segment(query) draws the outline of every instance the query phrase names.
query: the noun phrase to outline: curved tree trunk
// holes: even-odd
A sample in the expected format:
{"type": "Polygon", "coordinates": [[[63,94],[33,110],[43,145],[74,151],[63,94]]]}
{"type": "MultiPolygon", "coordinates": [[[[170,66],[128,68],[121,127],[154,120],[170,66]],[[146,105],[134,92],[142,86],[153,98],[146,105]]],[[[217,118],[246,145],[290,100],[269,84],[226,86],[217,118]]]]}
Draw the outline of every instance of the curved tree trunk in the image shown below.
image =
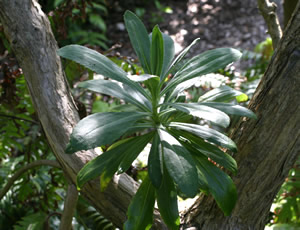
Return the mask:
{"type": "MultiPolygon", "coordinates": [[[[34,106],[47,137],[49,143],[66,176],[75,184],[77,172],[81,169],[82,166],[96,156],[95,152],[91,151],[84,151],[71,155],[64,154],[64,150],[68,142],[70,134],[73,128],[79,120],[78,112],[69,90],[68,84],[63,72],[60,59],[56,52],[58,48],[56,41],[52,33],[49,21],[47,17],[42,11],[38,3],[34,0],[0,0],[0,19],[7,37],[23,71],[34,106]]],[[[93,206],[99,210],[102,214],[113,222],[116,226],[121,227],[126,219],[127,208],[132,198],[138,187],[137,183],[125,174],[115,177],[105,192],[100,192],[98,181],[93,181],[89,183],[81,190],[81,194],[90,201],[93,206]]],[[[159,218],[157,218],[157,225],[162,229],[159,218]]]]}
{"type": "Polygon", "coordinates": [[[239,152],[235,156],[238,166],[238,173],[233,178],[238,190],[238,201],[230,217],[225,217],[219,209],[211,197],[202,196],[185,215],[184,222],[189,226],[193,226],[198,229],[209,230],[237,230],[251,229],[255,230],[264,229],[272,202],[288,174],[289,170],[294,164],[300,152],[300,36],[300,2],[292,19],[287,27],[268,68],[249,106],[258,116],[258,120],[242,120],[237,127],[233,135],[233,139],[237,142],[239,152]]]}
{"type": "MultiPolygon", "coordinates": [[[[298,3],[297,14],[291,21],[265,76],[260,85],[250,106],[258,115],[258,120],[242,122],[239,126],[234,136],[238,140],[239,152],[236,156],[239,166],[238,175],[234,178],[239,194],[239,199],[235,209],[230,217],[225,218],[213,201],[211,197],[202,197],[184,217],[184,222],[188,225],[210,230],[217,229],[262,229],[272,201],[289,170],[293,164],[299,151],[299,105],[300,41],[300,16],[298,3]]],[[[53,151],[68,178],[75,183],[76,174],[85,163],[97,155],[92,151],[84,151],[71,155],[64,154],[64,150],[67,143],[72,129],[79,120],[77,110],[72,98],[62,69],[60,60],[56,52],[58,48],[50,27],[47,17],[41,10],[35,0],[0,0],[0,19],[3,25],[5,33],[23,70],[34,105],[53,151]]],[[[130,201],[139,185],[130,178],[124,174],[116,177],[104,193],[99,192],[99,184],[95,181],[90,182],[82,189],[81,194],[89,200],[93,206],[120,228],[126,218],[126,211],[130,201]]],[[[155,229],[165,229],[157,214],[155,229]]]]}

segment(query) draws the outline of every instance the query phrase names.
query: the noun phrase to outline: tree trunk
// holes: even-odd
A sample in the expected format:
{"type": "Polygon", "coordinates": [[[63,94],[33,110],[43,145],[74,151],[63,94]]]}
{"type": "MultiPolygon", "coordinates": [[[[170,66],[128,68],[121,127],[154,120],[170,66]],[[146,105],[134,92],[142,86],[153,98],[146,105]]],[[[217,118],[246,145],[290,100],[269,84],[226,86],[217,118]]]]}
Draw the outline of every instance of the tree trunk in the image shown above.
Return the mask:
{"type": "Polygon", "coordinates": [[[298,1],[299,3],[299,0],[284,0],[283,4],[284,14],[284,27],[286,27],[296,7],[298,1]]]}
{"type": "Polygon", "coordinates": [[[242,230],[251,229],[255,230],[264,229],[272,202],[288,174],[289,170],[294,164],[300,152],[300,107],[299,109],[300,87],[300,2],[289,24],[265,74],[258,87],[253,98],[250,103],[249,108],[257,114],[258,120],[241,120],[233,134],[233,138],[236,142],[238,146],[238,152],[235,156],[238,166],[238,173],[233,178],[238,190],[238,201],[232,213],[229,217],[225,217],[218,208],[211,196],[201,196],[189,211],[184,215],[184,223],[188,226],[193,226],[198,229],[209,230],[242,230]]]}
{"type": "MultiPolygon", "coordinates": [[[[78,113],[63,72],[60,59],[56,52],[58,48],[56,41],[52,33],[49,21],[47,17],[42,11],[38,3],[34,0],[0,0],[0,19],[7,37],[23,71],[34,106],[47,137],[49,143],[66,176],[75,184],[77,174],[81,167],[96,156],[95,151],[82,151],[72,155],[65,154],[64,150],[68,142],[70,134],[73,128],[79,120],[78,113]]],[[[116,226],[121,227],[126,219],[127,208],[132,198],[138,187],[138,183],[125,174],[115,177],[105,192],[100,192],[98,179],[89,183],[79,192],[97,209],[106,217],[112,221],[116,226]]],[[[161,222],[158,217],[156,224],[162,229],[161,222]]]]}
{"type": "MultiPolygon", "coordinates": [[[[235,140],[238,140],[239,152],[236,156],[239,166],[238,174],[234,178],[239,194],[238,202],[231,216],[225,218],[210,197],[202,197],[184,217],[186,225],[199,227],[199,229],[262,229],[271,204],[280,186],[294,162],[299,151],[299,109],[299,105],[300,41],[300,17],[298,4],[297,13],[291,22],[262,82],[259,87],[249,107],[258,114],[258,120],[242,121],[234,135],[235,140]]],[[[78,123],[79,118],[62,69],[60,60],[56,52],[58,47],[51,31],[49,21],[35,0],[0,0],[0,19],[3,25],[5,33],[23,70],[32,100],[53,151],[64,171],[71,181],[75,184],[76,174],[84,164],[97,155],[92,151],[84,151],[71,155],[64,154],[64,150],[69,138],[72,128],[78,123]]],[[[125,220],[128,205],[138,186],[131,178],[124,174],[115,177],[110,185],[104,193],[99,192],[99,183],[95,181],[90,182],[81,190],[81,194],[89,200],[93,206],[120,228],[125,220]]],[[[158,214],[156,214],[154,229],[167,229],[161,222],[158,214]]]]}

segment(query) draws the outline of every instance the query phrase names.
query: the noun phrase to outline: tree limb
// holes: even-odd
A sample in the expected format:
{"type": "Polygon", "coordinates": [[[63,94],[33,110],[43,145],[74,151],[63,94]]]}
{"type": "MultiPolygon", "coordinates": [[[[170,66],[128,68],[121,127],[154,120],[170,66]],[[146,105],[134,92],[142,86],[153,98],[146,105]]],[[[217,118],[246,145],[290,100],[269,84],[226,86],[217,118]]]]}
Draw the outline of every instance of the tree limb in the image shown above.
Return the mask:
{"type": "Polygon", "coordinates": [[[50,166],[58,168],[61,168],[58,162],[53,160],[37,160],[37,161],[30,163],[26,165],[21,168],[9,179],[7,183],[4,187],[0,192],[0,200],[2,199],[16,180],[25,172],[35,167],[42,166],[50,166]]]}
{"type": "Polygon", "coordinates": [[[59,228],[59,230],[68,230],[72,229],[72,219],[74,215],[76,208],[78,197],[78,192],[76,186],[73,184],[69,184],[67,191],[66,198],[64,205],[63,214],[62,212],[61,222],[59,228]]]}
{"type": "Polygon", "coordinates": [[[277,7],[277,5],[273,2],[268,1],[270,0],[257,0],[258,6],[259,9],[263,17],[264,18],[268,28],[268,31],[272,39],[273,47],[274,51],[275,50],[282,36],[282,31],[276,11],[277,7]]]}

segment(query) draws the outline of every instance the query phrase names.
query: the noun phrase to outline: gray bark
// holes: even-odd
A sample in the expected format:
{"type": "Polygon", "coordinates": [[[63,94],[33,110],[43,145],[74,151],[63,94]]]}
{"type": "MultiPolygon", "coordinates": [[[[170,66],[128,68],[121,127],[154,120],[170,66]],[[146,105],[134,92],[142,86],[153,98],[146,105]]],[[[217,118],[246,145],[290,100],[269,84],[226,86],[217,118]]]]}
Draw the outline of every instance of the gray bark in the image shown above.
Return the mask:
{"type": "Polygon", "coordinates": [[[281,186],[288,174],[289,170],[294,164],[300,152],[300,89],[300,3],[299,3],[290,22],[287,27],[268,68],[256,91],[254,96],[250,103],[249,108],[257,114],[258,120],[241,120],[233,134],[233,138],[236,142],[238,146],[238,152],[235,156],[238,166],[238,173],[233,178],[238,190],[238,201],[232,213],[229,217],[225,217],[218,208],[212,197],[202,196],[184,216],[184,221],[187,226],[193,226],[198,229],[207,230],[242,230],[251,229],[255,230],[264,229],[272,202],[281,186]]]}

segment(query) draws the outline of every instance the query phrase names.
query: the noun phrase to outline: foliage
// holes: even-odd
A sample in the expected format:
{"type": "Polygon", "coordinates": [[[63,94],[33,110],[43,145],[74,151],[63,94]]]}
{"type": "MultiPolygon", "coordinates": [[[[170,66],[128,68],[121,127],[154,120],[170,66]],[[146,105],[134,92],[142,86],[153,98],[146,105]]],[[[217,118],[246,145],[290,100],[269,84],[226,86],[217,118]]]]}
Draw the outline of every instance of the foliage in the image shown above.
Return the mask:
{"type": "Polygon", "coordinates": [[[117,112],[97,113],[89,116],[80,121],[74,129],[65,153],[73,153],[77,151],[90,149],[100,146],[111,145],[105,152],[84,166],[77,176],[78,188],[89,180],[100,176],[100,186],[103,191],[115,173],[122,173],[128,170],[134,160],[150,141],[152,145],[148,160],[148,175],[143,181],[128,210],[128,219],[124,225],[124,229],[147,229],[151,227],[154,204],[156,199],[161,215],[170,229],[179,229],[179,218],[177,204],[177,191],[188,197],[194,197],[200,190],[212,194],[225,215],[229,215],[234,206],[236,199],[236,189],[231,179],[222,169],[224,168],[234,173],[237,169],[236,163],[230,155],[221,150],[227,149],[236,153],[236,146],[234,142],[221,132],[206,126],[201,126],[196,122],[200,119],[204,119],[211,125],[225,128],[229,126],[230,120],[228,114],[256,118],[252,112],[240,106],[219,102],[228,93],[223,94],[227,89],[230,95],[234,95],[228,88],[220,90],[220,94],[216,98],[206,94],[196,103],[182,103],[186,100],[179,97],[180,93],[191,86],[195,77],[214,72],[239,58],[242,54],[235,49],[223,48],[207,51],[187,61],[175,74],[169,81],[169,74],[180,62],[195,42],[174,59],[174,45],[172,40],[168,35],[161,33],[158,26],[154,27],[152,33],[148,34],[142,22],[132,12],[127,11],[124,16],[125,24],[132,44],[144,71],[143,75],[129,75],[104,56],[97,52],[86,47],[75,45],[65,46],[58,51],[61,56],[79,63],[88,68],[112,80],[97,79],[80,83],[80,87],[119,98],[135,107],[134,111],[124,111],[121,106],[117,112]]]}

